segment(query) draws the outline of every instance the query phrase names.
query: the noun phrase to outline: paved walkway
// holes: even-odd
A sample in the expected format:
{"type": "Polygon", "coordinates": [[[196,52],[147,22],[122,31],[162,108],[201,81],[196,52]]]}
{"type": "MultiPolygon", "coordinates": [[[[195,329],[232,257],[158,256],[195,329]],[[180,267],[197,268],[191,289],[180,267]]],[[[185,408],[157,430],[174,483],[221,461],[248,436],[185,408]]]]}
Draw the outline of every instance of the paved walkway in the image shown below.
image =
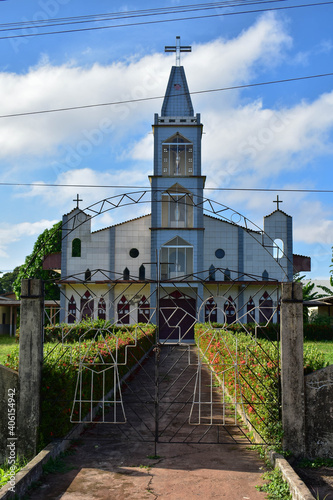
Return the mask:
{"type": "MultiPolygon", "coordinates": [[[[153,356],[123,389],[124,404],[128,424],[93,424],[85,431],[73,454],[66,457],[67,472],[44,476],[41,486],[32,492],[29,498],[33,500],[62,499],[69,500],[94,499],[135,500],[156,499],[185,500],[198,499],[257,500],[264,499],[266,494],[256,490],[255,486],[262,483],[264,465],[255,450],[250,450],[242,433],[236,426],[224,427],[220,425],[221,399],[218,389],[214,389],[213,400],[217,402],[214,406],[213,425],[207,425],[210,413],[204,410],[200,425],[189,425],[188,416],[192,406],[193,392],[196,380],[196,367],[183,348],[162,350],[160,367],[160,414],[159,441],[155,455],[154,432],[154,361],[153,356]]],[[[202,373],[201,386],[207,390],[202,392],[202,401],[207,402],[210,393],[209,372],[202,373]]],[[[198,418],[197,408],[192,415],[194,419],[198,418]]],[[[203,409],[212,407],[204,404],[203,409]]]]}

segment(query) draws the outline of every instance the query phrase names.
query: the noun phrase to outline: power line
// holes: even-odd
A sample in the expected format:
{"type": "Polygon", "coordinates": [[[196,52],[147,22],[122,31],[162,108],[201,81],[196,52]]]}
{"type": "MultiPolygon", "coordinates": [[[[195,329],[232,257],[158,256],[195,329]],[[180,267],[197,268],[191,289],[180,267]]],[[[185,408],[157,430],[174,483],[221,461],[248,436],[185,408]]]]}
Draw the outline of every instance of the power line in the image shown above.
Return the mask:
{"type": "Polygon", "coordinates": [[[102,26],[56,31],[23,34],[19,35],[1,36],[0,40],[27,37],[40,36],[44,35],[65,34],[69,33],[99,30],[105,29],[129,27],[171,22],[195,20],[202,19],[225,16],[254,13],[301,8],[328,5],[333,4],[333,0],[331,1],[306,4],[280,7],[276,7],[261,9],[256,9],[244,11],[209,14],[198,16],[183,17],[179,18],[155,20],[114,25],[102,26]]]}
{"type": "MultiPolygon", "coordinates": [[[[0,186],[30,187],[54,187],[56,188],[60,187],[77,188],[92,188],[125,189],[144,189],[148,191],[154,191],[154,188],[151,188],[151,186],[145,186],[117,185],[112,185],[74,184],[65,184],[43,183],[22,183],[0,182],[0,186]]],[[[333,193],[333,189],[302,189],[280,188],[232,188],[228,187],[224,188],[212,187],[210,188],[204,188],[204,190],[211,191],[234,191],[261,192],[284,192],[307,193],[333,193]]]]}
{"type": "Polygon", "coordinates": [[[265,3],[270,4],[287,0],[258,0],[254,1],[236,0],[229,0],[231,1],[215,2],[204,4],[195,4],[162,8],[149,9],[133,11],[128,11],[88,15],[63,18],[48,19],[35,21],[24,21],[13,23],[0,24],[0,31],[15,31],[21,29],[32,29],[75,24],[84,23],[100,22],[108,20],[130,19],[137,17],[147,17],[161,15],[169,15],[175,13],[193,12],[241,6],[246,5],[261,5],[265,3]]]}
{"type": "MultiPolygon", "coordinates": [[[[164,99],[164,95],[162,96],[157,96],[119,101],[83,105],[52,109],[8,114],[4,115],[0,115],[0,119],[43,114],[84,109],[117,105],[126,104],[149,101],[153,100],[164,99]]],[[[186,93],[179,93],[178,96],[185,95],[196,95],[217,92],[232,90],[236,90],[268,85],[291,82],[324,77],[333,76],[333,72],[322,74],[310,75],[266,82],[260,82],[235,86],[203,90],[186,93]]]]}

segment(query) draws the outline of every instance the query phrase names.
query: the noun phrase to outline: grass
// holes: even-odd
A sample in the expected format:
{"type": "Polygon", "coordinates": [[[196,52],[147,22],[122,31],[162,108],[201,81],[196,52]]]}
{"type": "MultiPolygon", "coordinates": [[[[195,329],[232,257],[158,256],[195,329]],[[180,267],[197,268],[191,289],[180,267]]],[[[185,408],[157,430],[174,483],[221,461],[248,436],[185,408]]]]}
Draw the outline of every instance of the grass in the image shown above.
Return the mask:
{"type": "Polygon", "coordinates": [[[0,335],[0,364],[4,364],[7,360],[7,354],[10,354],[11,351],[13,346],[15,346],[16,342],[16,336],[0,335]]]}
{"type": "Polygon", "coordinates": [[[274,470],[266,472],[263,476],[263,479],[268,481],[268,483],[261,486],[256,486],[257,491],[262,491],[267,493],[267,499],[276,500],[291,500],[292,496],[291,496],[288,483],[283,480],[281,472],[277,467],[274,470]]]}
{"type": "Polygon", "coordinates": [[[304,345],[311,346],[315,346],[318,350],[324,354],[325,358],[325,359],[329,364],[333,364],[333,342],[331,341],[304,341],[304,345]]]}

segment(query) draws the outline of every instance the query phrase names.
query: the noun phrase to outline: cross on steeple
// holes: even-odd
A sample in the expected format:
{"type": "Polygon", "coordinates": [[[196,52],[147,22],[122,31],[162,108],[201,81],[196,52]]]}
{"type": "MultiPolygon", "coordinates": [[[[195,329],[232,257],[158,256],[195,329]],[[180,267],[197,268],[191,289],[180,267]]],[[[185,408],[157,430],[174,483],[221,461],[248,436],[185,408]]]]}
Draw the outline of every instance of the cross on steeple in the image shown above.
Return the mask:
{"type": "Polygon", "coordinates": [[[165,52],[176,52],[176,66],[180,66],[180,53],[183,52],[191,52],[192,49],[191,46],[181,46],[180,43],[180,36],[176,36],[176,45],[174,46],[165,46],[165,52]]]}
{"type": "Polygon", "coordinates": [[[277,195],[277,199],[272,201],[274,202],[272,203],[276,203],[277,205],[277,210],[279,210],[279,204],[283,202],[282,200],[279,200],[279,195],[277,195]]]}
{"type": "Polygon", "coordinates": [[[76,199],[72,200],[75,202],[76,200],[77,204],[76,208],[79,208],[79,202],[84,200],[80,199],[79,200],[79,195],[78,193],[76,199]]]}

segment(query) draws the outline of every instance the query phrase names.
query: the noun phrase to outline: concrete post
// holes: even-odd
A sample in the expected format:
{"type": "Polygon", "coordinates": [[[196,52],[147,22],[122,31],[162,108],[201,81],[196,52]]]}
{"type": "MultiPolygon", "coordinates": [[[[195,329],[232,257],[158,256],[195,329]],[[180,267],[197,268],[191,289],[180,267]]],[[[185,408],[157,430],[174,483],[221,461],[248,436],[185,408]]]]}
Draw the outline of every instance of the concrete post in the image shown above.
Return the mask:
{"type": "Polygon", "coordinates": [[[20,340],[19,361],[19,380],[18,425],[18,449],[19,455],[23,455],[29,458],[36,456],[38,436],[38,429],[40,418],[40,401],[43,346],[43,313],[44,305],[43,282],[38,279],[22,279],[21,296],[20,340]]]}
{"type": "Polygon", "coordinates": [[[283,446],[284,450],[289,450],[296,456],[304,456],[305,452],[305,421],[304,388],[303,347],[303,306],[302,285],[299,283],[290,282],[282,284],[281,317],[281,380],[282,404],[283,446]]]}

